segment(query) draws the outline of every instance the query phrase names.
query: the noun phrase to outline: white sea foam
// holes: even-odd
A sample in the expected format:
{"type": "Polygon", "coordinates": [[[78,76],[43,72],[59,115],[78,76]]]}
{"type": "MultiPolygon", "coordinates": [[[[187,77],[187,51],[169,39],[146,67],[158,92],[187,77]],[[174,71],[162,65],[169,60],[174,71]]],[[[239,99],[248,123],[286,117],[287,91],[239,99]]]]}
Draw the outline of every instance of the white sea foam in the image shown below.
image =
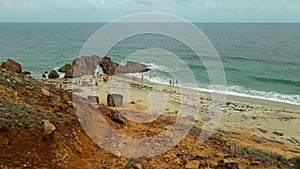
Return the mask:
{"type": "MultiPolygon", "coordinates": [[[[191,85],[180,82],[176,86],[190,89],[198,91],[207,92],[211,93],[211,92],[224,94],[229,95],[238,96],[257,99],[261,99],[279,102],[287,103],[291,104],[300,105],[300,96],[298,95],[291,95],[283,94],[275,92],[271,92],[261,91],[246,89],[240,86],[229,86],[227,87],[227,91],[225,90],[219,90],[226,87],[214,87],[214,90],[210,87],[205,88],[203,87],[192,87],[191,85]]],[[[150,77],[147,73],[143,75],[144,78],[152,83],[162,84],[165,85],[169,85],[169,83],[170,79],[164,79],[160,77],[150,77]]],[[[128,76],[132,76],[134,77],[141,78],[141,74],[139,73],[135,73],[137,74],[128,74],[128,76]]]]}

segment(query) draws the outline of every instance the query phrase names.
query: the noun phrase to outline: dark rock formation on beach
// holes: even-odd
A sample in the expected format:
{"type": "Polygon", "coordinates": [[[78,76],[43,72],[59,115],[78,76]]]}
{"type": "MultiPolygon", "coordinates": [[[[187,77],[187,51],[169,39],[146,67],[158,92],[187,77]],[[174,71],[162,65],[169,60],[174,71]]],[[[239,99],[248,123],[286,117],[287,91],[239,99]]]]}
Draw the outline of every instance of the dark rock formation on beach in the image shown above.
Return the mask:
{"type": "Polygon", "coordinates": [[[72,64],[68,64],[68,63],[63,66],[64,67],[59,68],[59,70],[58,71],[66,74],[63,76],[66,78],[73,78],[73,76],[74,66],[72,64]]]}
{"type": "Polygon", "coordinates": [[[49,79],[56,79],[60,77],[56,70],[51,70],[48,76],[49,79]]]}
{"type": "Polygon", "coordinates": [[[112,75],[114,74],[116,69],[118,68],[119,64],[116,63],[111,60],[111,58],[107,57],[105,57],[101,60],[100,65],[104,73],[108,75],[112,75]]]}
{"type": "Polygon", "coordinates": [[[150,69],[145,65],[140,63],[128,61],[126,65],[121,65],[116,63],[111,60],[111,58],[105,57],[101,60],[100,65],[104,73],[108,75],[112,75],[116,73],[137,73],[150,71],[152,69],[150,69]]]}
{"type": "Polygon", "coordinates": [[[62,67],[58,69],[59,72],[63,72],[64,73],[68,70],[73,70],[73,65],[66,63],[68,64],[66,64],[62,67]]]}
{"type": "Polygon", "coordinates": [[[73,60],[72,64],[74,68],[73,76],[76,77],[86,75],[91,75],[95,74],[96,69],[99,64],[100,63],[102,58],[98,56],[94,55],[92,56],[83,56],[74,60],[73,60]]]}
{"type": "Polygon", "coordinates": [[[150,70],[147,66],[139,63],[133,62],[129,62],[128,61],[126,65],[121,65],[112,61],[111,58],[107,57],[100,57],[96,55],[92,55],[94,56],[83,56],[72,61],[72,64],[66,64],[58,70],[61,72],[65,73],[65,78],[80,77],[78,76],[89,75],[93,75],[95,72],[98,65],[102,68],[103,72],[108,75],[112,75],[116,73],[134,73],[145,72],[150,70]]]}
{"type": "Polygon", "coordinates": [[[10,71],[16,73],[20,73],[22,72],[22,68],[20,64],[17,62],[9,58],[8,58],[6,62],[2,62],[1,65],[1,69],[6,69],[4,70],[10,71]]]}
{"type": "Polygon", "coordinates": [[[123,96],[118,94],[108,94],[107,97],[107,102],[108,106],[110,106],[121,107],[123,104],[123,96]]]}

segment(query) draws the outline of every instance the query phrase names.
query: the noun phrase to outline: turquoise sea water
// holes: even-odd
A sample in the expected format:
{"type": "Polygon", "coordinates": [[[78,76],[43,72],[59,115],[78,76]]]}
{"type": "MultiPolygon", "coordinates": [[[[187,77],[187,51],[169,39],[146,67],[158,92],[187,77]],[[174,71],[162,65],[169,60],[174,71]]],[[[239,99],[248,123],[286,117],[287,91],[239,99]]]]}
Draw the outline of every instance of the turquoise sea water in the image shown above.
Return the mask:
{"type": "MultiPolygon", "coordinates": [[[[212,23],[206,24],[194,24],[201,29],[208,37],[212,42],[219,54],[225,70],[228,90],[232,94],[263,98],[292,103],[300,104],[300,24],[246,24],[212,23]]],[[[61,66],[77,57],[82,47],[89,37],[103,25],[103,23],[0,23],[0,61],[4,61],[9,57],[14,59],[21,63],[24,70],[30,71],[34,77],[39,77],[44,72],[61,66]]],[[[198,83],[200,90],[208,90],[210,82],[205,67],[197,57],[185,46],[169,38],[157,35],[146,34],[132,37],[123,41],[113,48],[107,55],[117,62],[121,62],[126,57],[134,52],[140,51],[149,48],[158,48],[167,49],[171,51],[182,59],[193,73],[198,83]]],[[[151,75],[151,81],[158,83],[168,83],[171,78],[170,74],[179,72],[181,68],[171,64],[173,61],[161,54],[158,59],[154,59],[150,51],[137,54],[129,58],[151,65],[153,70],[143,76],[148,79],[151,75]]],[[[189,79],[182,78],[178,83],[183,86],[189,86],[189,79]]]]}

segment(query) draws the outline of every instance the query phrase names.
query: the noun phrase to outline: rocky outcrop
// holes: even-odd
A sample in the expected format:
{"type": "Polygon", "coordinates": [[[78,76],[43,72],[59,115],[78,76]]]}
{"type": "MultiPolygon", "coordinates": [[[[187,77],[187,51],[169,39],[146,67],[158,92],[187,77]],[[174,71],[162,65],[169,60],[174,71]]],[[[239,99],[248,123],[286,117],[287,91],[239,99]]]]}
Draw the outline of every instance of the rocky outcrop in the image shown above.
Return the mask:
{"type": "Polygon", "coordinates": [[[58,71],[64,73],[69,70],[73,70],[74,69],[73,65],[66,63],[68,64],[66,64],[62,67],[58,69],[58,71]]]}
{"type": "Polygon", "coordinates": [[[119,64],[112,61],[111,58],[107,57],[100,57],[96,55],[92,55],[94,56],[83,56],[72,61],[72,64],[66,64],[58,70],[61,72],[65,73],[65,78],[69,78],[82,76],[87,75],[91,75],[95,74],[95,71],[98,65],[102,68],[103,72],[108,75],[112,75],[116,73],[134,73],[145,72],[150,70],[147,66],[139,63],[133,62],[129,62],[128,61],[126,65],[119,65],[119,64]]]}
{"type": "Polygon", "coordinates": [[[65,73],[64,78],[73,78],[73,70],[67,70],[65,73]]]}
{"type": "Polygon", "coordinates": [[[74,66],[70,64],[66,64],[62,67],[58,69],[60,70],[57,71],[64,73],[65,73],[64,78],[73,78],[73,76],[74,66]]]}
{"type": "Polygon", "coordinates": [[[74,68],[73,77],[76,77],[86,75],[91,75],[95,74],[96,69],[99,64],[100,63],[102,58],[98,57],[100,56],[92,55],[94,56],[83,56],[74,60],[73,60],[72,64],[74,68]]]}
{"type": "Polygon", "coordinates": [[[56,70],[51,70],[48,76],[49,79],[56,79],[60,77],[56,70]]]}
{"type": "Polygon", "coordinates": [[[22,68],[20,64],[17,62],[9,58],[8,58],[6,62],[2,62],[1,65],[1,69],[7,69],[5,70],[10,71],[16,73],[20,73],[22,72],[22,68]]]}
{"type": "Polygon", "coordinates": [[[119,66],[116,71],[118,72],[116,73],[131,73],[146,72],[152,70],[145,65],[140,63],[128,61],[126,65],[125,66],[121,65],[119,65],[119,66]]]}
{"type": "Polygon", "coordinates": [[[126,65],[120,65],[112,61],[111,58],[105,57],[101,60],[100,65],[104,73],[108,75],[112,75],[116,73],[137,73],[150,71],[152,69],[150,69],[145,65],[140,63],[128,61],[126,65]]]}
{"type": "Polygon", "coordinates": [[[111,60],[111,58],[107,57],[105,57],[101,60],[100,65],[102,69],[104,74],[111,75],[113,75],[117,69],[119,65],[119,64],[116,63],[111,60]]]}

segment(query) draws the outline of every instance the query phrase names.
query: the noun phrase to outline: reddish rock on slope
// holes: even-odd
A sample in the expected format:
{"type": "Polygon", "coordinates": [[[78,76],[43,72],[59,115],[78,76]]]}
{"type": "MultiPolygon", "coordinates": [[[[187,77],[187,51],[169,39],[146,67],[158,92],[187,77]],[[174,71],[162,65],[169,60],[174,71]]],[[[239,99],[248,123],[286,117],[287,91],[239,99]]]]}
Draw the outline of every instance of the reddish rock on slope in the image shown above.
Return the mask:
{"type": "Polygon", "coordinates": [[[22,72],[22,68],[20,64],[17,62],[9,58],[8,58],[6,62],[2,62],[1,65],[1,69],[7,69],[5,70],[10,71],[16,73],[20,73],[22,72]]]}

